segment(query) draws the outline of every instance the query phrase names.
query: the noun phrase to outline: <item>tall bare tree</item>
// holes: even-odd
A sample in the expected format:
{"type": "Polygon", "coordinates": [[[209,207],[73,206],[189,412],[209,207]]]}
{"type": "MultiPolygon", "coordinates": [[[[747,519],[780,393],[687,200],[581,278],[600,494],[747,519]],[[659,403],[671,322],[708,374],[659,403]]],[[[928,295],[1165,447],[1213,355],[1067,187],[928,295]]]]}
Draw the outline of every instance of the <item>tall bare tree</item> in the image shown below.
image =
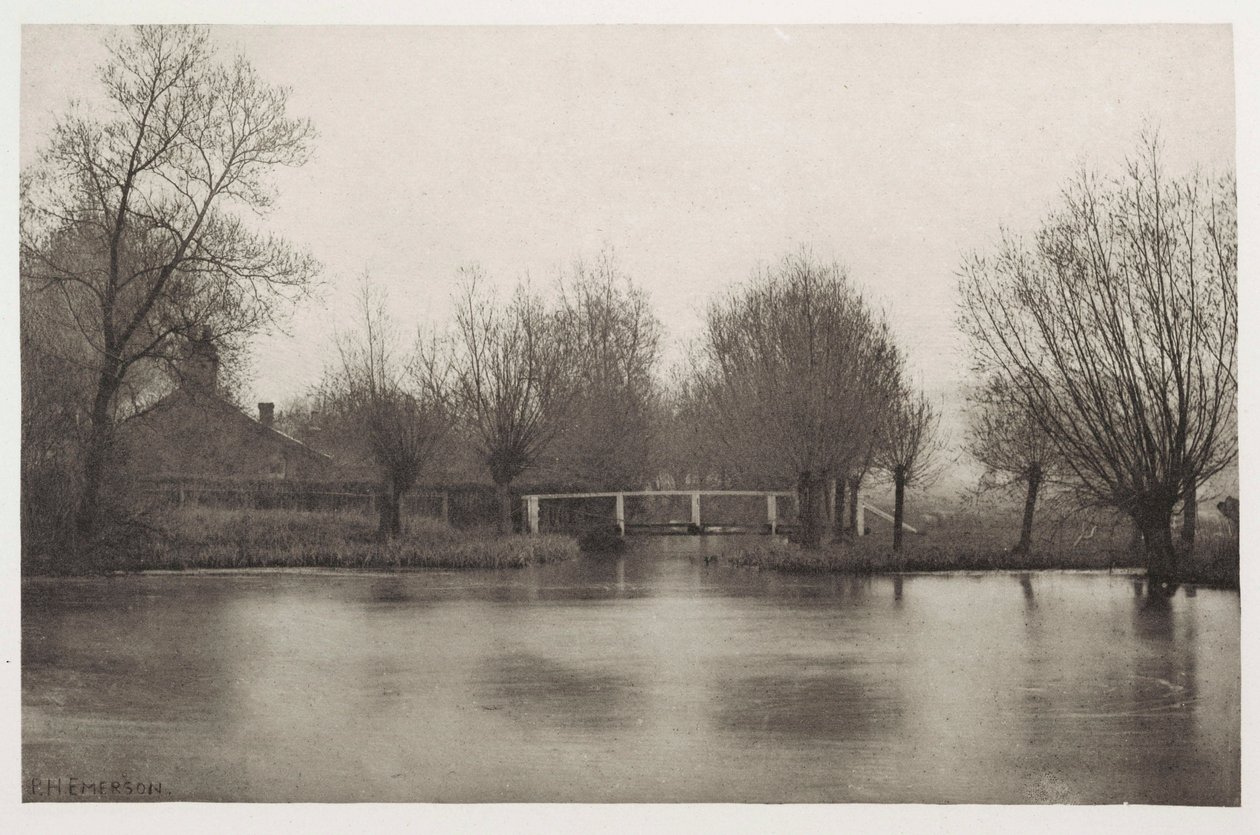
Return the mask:
{"type": "Polygon", "coordinates": [[[611,252],[606,250],[593,261],[578,260],[559,282],[557,320],[573,363],[574,387],[565,425],[552,450],[570,479],[594,488],[621,489],[645,482],[651,475],[651,418],[659,394],[655,373],[660,354],[661,326],[651,308],[648,297],[618,267],[611,252]]]}
{"type": "Polygon", "coordinates": [[[185,342],[207,331],[217,341],[252,332],[273,317],[277,300],[304,292],[316,267],[313,261],[251,225],[273,202],[267,176],[274,168],[304,163],[313,131],[308,122],[287,116],[287,90],[265,84],[242,57],[226,64],[216,60],[205,30],[191,27],[143,26],[109,44],[109,58],[101,68],[102,106],[75,106],[58,121],[25,190],[21,242],[24,279],[61,297],[93,357],[93,383],[77,522],[80,533],[90,536],[100,523],[101,486],[108,470],[124,385],[151,365],[174,357],[185,342]]]}
{"type": "Polygon", "coordinates": [[[402,497],[411,489],[430,462],[451,425],[447,382],[437,358],[421,344],[410,357],[400,351],[397,330],[389,315],[386,294],[365,276],[359,292],[357,329],[337,335],[339,363],[327,372],[318,396],[325,422],[337,435],[342,448],[360,447],[380,470],[385,482],[385,494],[380,498],[378,535],[385,540],[398,536],[402,530],[400,507],[402,497]]]}
{"type": "Polygon", "coordinates": [[[473,433],[480,453],[498,490],[500,502],[499,531],[507,534],[512,528],[510,484],[534,464],[562,427],[568,413],[573,386],[573,358],[558,318],[521,284],[506,306],[500,306],[478,267],[461,268],[462,281],[449,357],[453,395],[460,414],[473,433]]]}
{"type": "Polygon", "coordinates": [[[893,550],[902,548],[906,487],[926,483],[934,477],[941,462],[940,457],[945,448],[944,440],[939,430],[939,415],[924,393],[905,390],[885,414],[874,449],[873,460],[876,466],[892,478],[894,486],[893,550]]]}
{"type": "Polygon", "coordinates": [[[828,480],[846,472],[869,448],[874,427],[900,382],[901,359],[885,321],[871,310],[838,264],[820,262],[804,249],[757,273],[746,287],[710,307],[696,374],[728,450],[762,475],[781,482],[795,480],[798,489],[803,545],[816,548],[822,538],[821,507],[828,480]]]}
{"type": "Polygon", "coordinates": [[[1227,466],[1236,456],[1236,197],[1233,176],[1170,176],[1162,164],[1158,139],[1149,135],[1118,176],[1106,178],[1084,171],[1064,189],[1061,203],[1030,241],[1007,235],[992,255],[968,257],[962,268],[960,319],[982,373],[1000,375],[1050,436],[1074,480],[1090,499],[1128,514],[1142,533],[1151,580],[1166,586],[1177,574],[1177,553],[1172,543],[1171,520],[1175,504],[1192,496],[1195,486],[1227,466]]]}
{"type": "Polygon", "coordinates": [[[1044,488],[1058,476],[1058,460],[1054,443],[1035,416],[1027,412],[1022,401],[1000,377],[994,377],[968,396],[968,411],[969,423],[966,444],[968,450],[985,468],[981,488],[1003,490],[1020,483],[1024,489],[1024,505],[1019,539],[1013,550],[1020,555],[1030,551],[1034,519],[1038,500],[1044,488]]]}

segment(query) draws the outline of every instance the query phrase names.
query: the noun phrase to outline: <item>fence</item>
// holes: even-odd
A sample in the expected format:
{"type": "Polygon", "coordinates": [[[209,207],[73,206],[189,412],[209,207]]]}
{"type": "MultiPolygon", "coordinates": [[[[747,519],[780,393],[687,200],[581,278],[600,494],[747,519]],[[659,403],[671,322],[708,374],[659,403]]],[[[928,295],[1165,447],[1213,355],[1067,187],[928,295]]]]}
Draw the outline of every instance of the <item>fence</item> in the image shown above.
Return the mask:
{"type": "MultiPolygon", "coordinates": [[[[268,510],[282,509],[315,512],[355,512],[367,515],[377,513],[383,490],[380,484],[373,482],[311,482],[280,480],[249,481],[233,479],[175,478],[150,479],[143,484],[142,493],[156,504],[169,507],[202,506],[268,510]]],[[[416,490],[405,493],[399,506],[404,516],[438,518],[452,521],[452,515],[464,517],[468,514],[451,513],[451,494],[447,491],[416,490]]]]}

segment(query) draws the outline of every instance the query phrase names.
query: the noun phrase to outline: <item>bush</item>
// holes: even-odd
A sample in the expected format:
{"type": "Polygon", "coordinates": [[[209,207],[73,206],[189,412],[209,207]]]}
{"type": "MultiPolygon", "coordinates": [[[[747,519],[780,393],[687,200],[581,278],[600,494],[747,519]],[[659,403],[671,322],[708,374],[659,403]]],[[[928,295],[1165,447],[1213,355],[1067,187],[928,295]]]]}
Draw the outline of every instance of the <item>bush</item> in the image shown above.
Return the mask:
{"type": "Polygon", "coordinates": [[[90,536],[84,537],[77,529],[80,485],[77,474],[68,466],[40,470],[24,469],[22,476],[21,517],[21,569],[23,574],[86,574],[107,570],[128,559],[130,554],[151,548],[162,535],[161,525],[154,517],[153,509],[136,492],[132,482],[115,474],[106,483],[101,499],[100,522],[90,536]]]}

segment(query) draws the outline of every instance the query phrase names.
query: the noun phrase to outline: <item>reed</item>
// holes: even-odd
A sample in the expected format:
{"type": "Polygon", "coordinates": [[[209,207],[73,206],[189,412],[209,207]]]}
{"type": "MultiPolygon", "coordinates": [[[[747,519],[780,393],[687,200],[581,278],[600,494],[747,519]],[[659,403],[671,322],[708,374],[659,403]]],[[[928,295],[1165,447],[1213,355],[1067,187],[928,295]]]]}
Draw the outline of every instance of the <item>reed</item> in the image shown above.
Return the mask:
{"type": "Polygon", "coordinates": [[[115,567],[129,570],[162,569],[283,567],[492,569],[515,568],[564,560],[578,556],[577,542],[569,537],[548,535],[499,537],[486,530],[461,531],[433,519],[410,519],[401,537],[385,543],[377,540],[374,519],[359,514],[276,510],[241,510],[206,508],[192,508],[172,512],[162,521],[157,534],[128,552],[123,564],[115,567]]]}

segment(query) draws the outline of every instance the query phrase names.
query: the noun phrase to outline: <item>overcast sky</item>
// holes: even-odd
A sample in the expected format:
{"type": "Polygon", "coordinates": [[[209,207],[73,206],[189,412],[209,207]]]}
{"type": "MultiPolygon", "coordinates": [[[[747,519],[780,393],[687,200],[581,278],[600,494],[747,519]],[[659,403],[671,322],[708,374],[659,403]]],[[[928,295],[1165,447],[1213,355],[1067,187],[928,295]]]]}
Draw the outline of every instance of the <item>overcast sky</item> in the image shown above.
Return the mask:
{"type": "MultiPolygon", "coordinates": [[[[213,32],[224,53],[241,50],[268,81],[292,87],[291,113],[311,118],[320,134],[312,163],[276,177],[281,196],[269,225],[325,264],[325,297],[296,311],[289,335],[258,339],[251,399],[285,401],[316,381],[356,278],[366,269],[389,290],[400,323],[443,322],[458,265],[477,261],[504,287],[526,272],[544,282],[575,258],[612,246],[623,269],[647,290],[667,331],[670,361],[697,334],[708,299],[801,243],[842,262],[875,303],[886,310],[915,370],[935,392],[953,387],[965,375],[966,356],[953,328],[956,272],[962,252],[991,245],[1001,225],[1031,230],[1082,161],[1113,170],[1134,147],[1144,121],[1160,126],[1172,168],[1234,166],[1233,56],[1228,26],[1041,27],[646,27],[609,26],[544,28],[222,27],[213,32]]],[[[25,27],[22,40],[21,161],[29,164],[67,100],[94,96],[105,27],[25,27]]]]}

